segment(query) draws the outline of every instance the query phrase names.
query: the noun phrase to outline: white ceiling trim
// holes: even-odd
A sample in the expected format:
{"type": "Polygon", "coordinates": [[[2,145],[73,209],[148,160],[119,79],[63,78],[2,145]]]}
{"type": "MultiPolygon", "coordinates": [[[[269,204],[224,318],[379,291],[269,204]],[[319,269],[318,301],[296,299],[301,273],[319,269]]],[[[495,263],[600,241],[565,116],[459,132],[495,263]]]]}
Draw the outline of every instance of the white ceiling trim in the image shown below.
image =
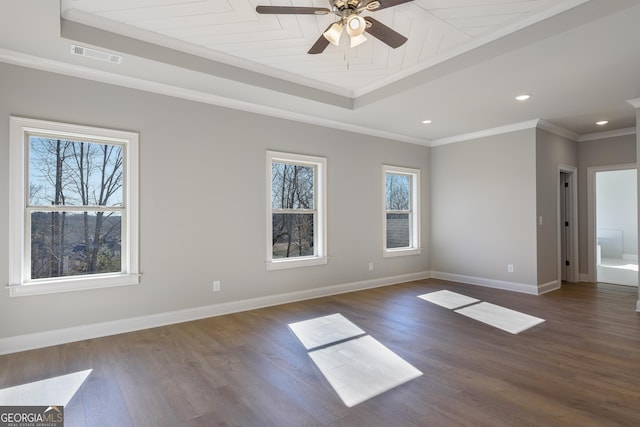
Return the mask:
{"type": "Polygon", "coordinates": [[[430,140],[417,138],[385,131],[322,118],[310,115],[293,112],[194,90],[187,89],[161,83],[75,65],[31,55],[6,49],[0,47],[0,61],[19,66],[100,82],[203,103],[283,119],[295,121],[319,126],[419,145],[430,146],[430,140]]]}
{"type": "Polygon", "coordinates": [[[621,129],[610,131],[601,132],[589,134],[582,135],[577,141],[581,142],[604,139],[622,136],[631,135],[636,135],[636,127],[631,127],[629,128],[621,129]]]}
{"type": "Polygon", "coordinates": [[[459,135],[455,136],[438,139],[432,141],[430,146],[433,147],[455,143],[471,140],[507,133],[528,129],[536,128],[541,120],[538,119],[531,120],[498,127],[483,130],[459,135]]]}
{"type": "Polygon", "coordinates": [[[627,100],[626,102],[630,104],[636,108],[636,109],[640,109],[640,98],[636,98],[636,99],[627,100]]]}
{"type": "Polygon", "coordinates": [[[538,124],[539,128],[561,137],[574,141],[578,141],[580,139],[580,135],[576,133],[570,131],[566,129],[544,120],[540,120],[538,124]]]}

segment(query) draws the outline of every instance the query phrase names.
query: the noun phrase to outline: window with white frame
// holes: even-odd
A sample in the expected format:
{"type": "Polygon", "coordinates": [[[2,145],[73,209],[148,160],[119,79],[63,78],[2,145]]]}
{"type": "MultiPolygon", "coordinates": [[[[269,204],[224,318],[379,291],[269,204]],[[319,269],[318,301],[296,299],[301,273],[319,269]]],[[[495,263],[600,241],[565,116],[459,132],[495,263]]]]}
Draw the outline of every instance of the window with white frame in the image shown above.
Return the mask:
{"type": "Polygon", "coordinates": [[[267,155],[267,269],[274,269],[326,264],[326,158],[269,151],[267,155]]]}
{"type": "Polygon", "coordinates": [[[383,165],[384,210],[384,223],[383,238],[384,256],[414,255],[421,253],[420,242],[419,188],[420,176],[420,171],[415,169],[383,165]]]}
{"type": "Polygon", "coordinates": [[[14,117],[10,118],[10,180],[11,184],[10,291],[12,296],[58,292],[138,283],[138,165],[138,133],[14,117]]]}

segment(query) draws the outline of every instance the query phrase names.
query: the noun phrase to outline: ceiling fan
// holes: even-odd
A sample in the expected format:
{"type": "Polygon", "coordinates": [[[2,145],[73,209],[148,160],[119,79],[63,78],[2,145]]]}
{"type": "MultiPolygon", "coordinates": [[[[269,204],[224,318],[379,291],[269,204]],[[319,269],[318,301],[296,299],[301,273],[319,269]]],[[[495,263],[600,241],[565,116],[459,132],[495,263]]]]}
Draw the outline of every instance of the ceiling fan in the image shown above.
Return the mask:
{"type": "Polygon", "coordinates": [[[345,28],[350,40],[349,44],[352,48],[361,44],[367,40],[363,33],[366,32],[393,48],[403,45],[408,39],[394,30],[369,16],[359,16],[364,11],[376,11],[413,1],[409,0],[329,0],[331,8],[281,6],[256,6],[256,12],[262,14],[300,14],[323,15],[334,13],[339,19],[328,27],[310,49],[308,54],[318,54],[323,52],[330,43],[339,46],[341,36],[345,28]]]}

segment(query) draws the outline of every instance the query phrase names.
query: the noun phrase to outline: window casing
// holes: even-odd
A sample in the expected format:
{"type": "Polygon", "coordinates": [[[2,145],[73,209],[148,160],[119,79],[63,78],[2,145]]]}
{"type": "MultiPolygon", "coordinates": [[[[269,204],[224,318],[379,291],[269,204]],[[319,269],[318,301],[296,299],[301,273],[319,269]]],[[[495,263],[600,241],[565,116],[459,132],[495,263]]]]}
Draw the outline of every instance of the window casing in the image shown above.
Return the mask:
{"type": "Polygon", "coordinates": [[[269,151],[267,151],[267,232],[266,265],[268,270],[326,264],[326,158],[269,151]]]}
{"type": "Polygon", "coordinates": [[[415,255],[421,253],[420,242],[419,184],[420,180],[420,171],[416,169],[383,165],[383,214],[384,218],[383,237],[383,256],[388,257],[394,256],[415,255]]]}
{"type": "Polygon", "coordinates": [[[128,132],[14,117],[10,118],[10,296],[17,296],[109,287],[139,283],[138,256],[138,134],[128,132]]]}

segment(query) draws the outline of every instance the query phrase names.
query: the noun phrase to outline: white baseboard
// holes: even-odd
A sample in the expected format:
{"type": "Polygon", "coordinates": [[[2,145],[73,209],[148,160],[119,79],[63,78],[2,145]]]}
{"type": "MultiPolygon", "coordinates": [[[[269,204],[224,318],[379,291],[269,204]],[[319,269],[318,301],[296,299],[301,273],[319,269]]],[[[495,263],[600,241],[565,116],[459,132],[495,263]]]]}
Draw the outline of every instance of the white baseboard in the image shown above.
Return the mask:
{"type": "Polygon", "coordinates": [[[0,338],[0,355],[35,349],[88,339],[96,338],[179,323],[227,314],[304,300],[397,284],[411,281],[431,278],[431,271],[414,273],[362,281],[307,290],[211,305],[112,321],[3,338],[0,338]]]}
{"type": "Polygon", "coordinates": [[[539,294],[538,286],[529,284],[518,283],[485,278],[476,277],[442,272],[432,271],[432,277],[437,279],[458,282],[462,283],[482,286],[492,288],[518,292],[535,295],[539,294]]]}
{"type": "Polygon", "coordinates": [[[555,280],[541,285],[538,285],[538,293],[539,295],[543,294],[560,289],[561,287],[561,281],[555,280]]]}
{"type": "Polygon", "coordinates": [[[637,302],[636,309],[637,312],[640,312],[640,298],[637,302]]]}
{"type": "Polygon", "coordinates": [[[588,274],[583,274],[582,272],[579,276],[579,277],[580,282],[591,282],[591,281],[588,274]]]}

